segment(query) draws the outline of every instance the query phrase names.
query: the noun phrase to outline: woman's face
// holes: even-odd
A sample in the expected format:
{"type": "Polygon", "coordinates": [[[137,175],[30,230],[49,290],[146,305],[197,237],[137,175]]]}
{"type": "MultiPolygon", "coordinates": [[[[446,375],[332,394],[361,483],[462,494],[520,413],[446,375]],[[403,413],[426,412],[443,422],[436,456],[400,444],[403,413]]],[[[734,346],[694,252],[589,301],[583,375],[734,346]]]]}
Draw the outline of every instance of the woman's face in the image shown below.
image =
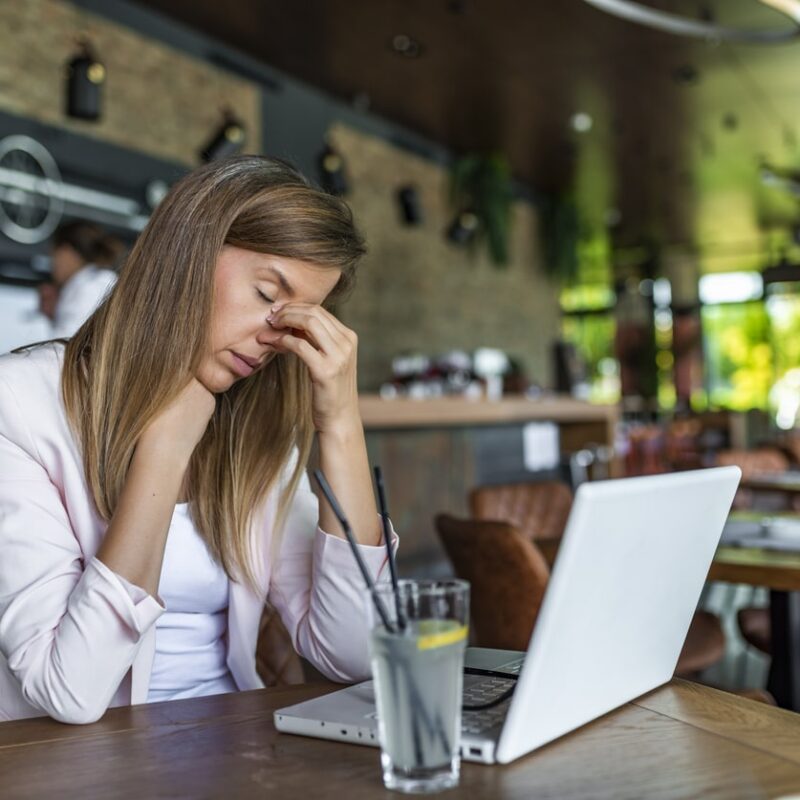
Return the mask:
{"type": "Polygon", "coordinates": [[[328,268],[289,258],[264,254],[226,245],[217,259],[210,343],[196,377],[212,393],[226,392],[237,380],[247,377],[264,364],[276,350],[271,344],[283,333],[275,329],[266,320],[274,303],[283,305],[293,302],[321,305],[335,285],[341,274],[338,269],[328,268]]]}

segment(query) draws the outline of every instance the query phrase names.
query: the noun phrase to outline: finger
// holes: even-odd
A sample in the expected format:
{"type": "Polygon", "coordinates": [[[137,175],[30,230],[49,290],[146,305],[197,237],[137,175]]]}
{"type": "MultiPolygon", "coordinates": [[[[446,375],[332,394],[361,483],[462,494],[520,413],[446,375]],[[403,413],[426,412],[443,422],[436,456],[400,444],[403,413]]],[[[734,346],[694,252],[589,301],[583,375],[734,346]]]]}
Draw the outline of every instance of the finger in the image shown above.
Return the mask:
{"type": "Polygon", "coordinates": [[[292,353],[298,356],[306,365],[312,374],[312,378],[320,378],[324,373],[325,356],[317,349],[305,339],[294,336],[290,334],[284,334],[272,344],[280,350],[292,353]]]}
{"type": "Polygon", "coordinates": [[[357,336],[354,331],[347,327],[335,316],[321,306],[317,305],[300,306],[301,310],[318,319],[324,324],[331,335],[339,344],[344,350],[350,350],[354,348],[357,343],[357,336]]]}
{"type": "Polygon", "coordinates": [[[333,353],[344,348],[347,340],[336,328],[331,325],[329,320],[316,313],[310,308],[301,308],[293,307],[280,311],[269,320],[271,325],[279,330],[283,328],[293,328],[310,335],[312,344],[325,353],[333,353]]]}

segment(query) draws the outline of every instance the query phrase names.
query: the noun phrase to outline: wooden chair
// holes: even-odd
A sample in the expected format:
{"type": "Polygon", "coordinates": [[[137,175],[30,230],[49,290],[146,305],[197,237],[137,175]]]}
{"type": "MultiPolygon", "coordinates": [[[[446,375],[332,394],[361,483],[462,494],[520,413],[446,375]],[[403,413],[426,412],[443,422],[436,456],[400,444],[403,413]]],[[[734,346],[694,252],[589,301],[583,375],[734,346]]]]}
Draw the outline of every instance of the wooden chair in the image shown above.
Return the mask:
{"type": "Polygon", "coordinates": [[[472,518],[483,520],[500,520],[512,523],[528,540],[558,538],[563,534],[572,504],[572,492],[566,484],[558,481],[542,481],[477,487],[471,491],[468,499],[472,518]]]}
{"type": "Polygon", "coordinates": [[[544,594],[549,576],[549,569],[545,560],[534,544],[519,532],[514,525],[506,522],[457,519],[443,514],[437,516],[435,522],[440,539],[458,577],[468,580],[472,586],[470,603],[474,642],[476,646],[526,651],[544,594]]]}
{"type": "MultiPolygon", "coordinates": [[[[790,463],[786,455],[778,448],[763,447],[752,450],[737,449],[721,450],[715,455],[715,465],[720,466],[727,466],[732,465],[739,466],[742,471],[742,480],[745,481],[754,475],[785,472],[789,467],[790,463]]],[[[734,499],[733,507],[737,509],[748,509],[754,506],[755,499],[752,490],[744,489],[739,489],[734,499]]]]}
{"type": "Polygon", "coordinates": [[[771,624],[769,609],[758,607],[745,607],[739,609],[737,613],[737,623],[743,638],[751,645],[760,651],[768,655],[772,655],[771,624]]]}
{"type": "Polygon", "coordinates": [[[305,678],[301,660],[293,647],[290,636],[275,609],[267,602],[261,616],[256,653],[256,670],[266,686],[281,686],[305,683],[305,678]]]}
{"type": "MultiPolygon", "coordinates": [[[[435,519],[436,529],[457,576],[470,581],[472,622],[475,646],[526,651],[550,576],[547,563],[535,544],[510,523],[490,520],[464,520],[440,513],[435,519]]],[[[700,611],[695,614],[676,668],[676,675],[690,677],[715,663],[724,655],[725,640],[719,619],[709,612],[700,611]]]]}
{"type": "Polygon", "coordinates": [[[759,473],[769,473],[782,472],[788,469],[790,465],[789,459],[779,448],[762,447],[752,450],[738,449],[722,450],[717,453],[715,460],[718,466],[735,465],[741,467],[743,479],[759,473]]]}

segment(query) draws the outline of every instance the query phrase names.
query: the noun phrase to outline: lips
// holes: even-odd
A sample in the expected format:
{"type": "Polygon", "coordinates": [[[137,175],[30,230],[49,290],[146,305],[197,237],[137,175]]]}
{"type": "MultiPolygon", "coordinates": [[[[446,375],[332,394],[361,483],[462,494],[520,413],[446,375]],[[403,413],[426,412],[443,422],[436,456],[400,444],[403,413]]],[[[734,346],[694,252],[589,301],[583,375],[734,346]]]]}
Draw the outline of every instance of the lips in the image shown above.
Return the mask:
{"type": "Polygon", "coordinates": [[[260,360],[231,351],[233,358],[233,369],[242,377],[246,377],[253,373],[259,364],[260,360]]]}

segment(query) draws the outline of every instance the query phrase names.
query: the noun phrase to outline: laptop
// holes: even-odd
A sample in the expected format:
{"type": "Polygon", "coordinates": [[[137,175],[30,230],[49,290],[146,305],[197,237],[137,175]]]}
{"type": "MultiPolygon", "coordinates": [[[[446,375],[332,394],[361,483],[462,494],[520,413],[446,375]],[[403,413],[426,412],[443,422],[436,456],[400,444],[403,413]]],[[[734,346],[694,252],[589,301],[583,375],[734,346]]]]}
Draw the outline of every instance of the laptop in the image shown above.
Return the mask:
{"type": "MultiPolygon", "coordinates": [[[[742,472],[736,466],[590,483],[579,486],[527,653],[468,647],[465,659],[464,703],[481,706],[514,687],[511,697],[490,709],[462,712],[461,756],[464,760],[485,763],[507,763],[668,682],[672,677],[742,472]]],[[[284,732],[375,746],[379,746],[373,684],[369,681],[274,712],[275,728],[284,732]]]]}

